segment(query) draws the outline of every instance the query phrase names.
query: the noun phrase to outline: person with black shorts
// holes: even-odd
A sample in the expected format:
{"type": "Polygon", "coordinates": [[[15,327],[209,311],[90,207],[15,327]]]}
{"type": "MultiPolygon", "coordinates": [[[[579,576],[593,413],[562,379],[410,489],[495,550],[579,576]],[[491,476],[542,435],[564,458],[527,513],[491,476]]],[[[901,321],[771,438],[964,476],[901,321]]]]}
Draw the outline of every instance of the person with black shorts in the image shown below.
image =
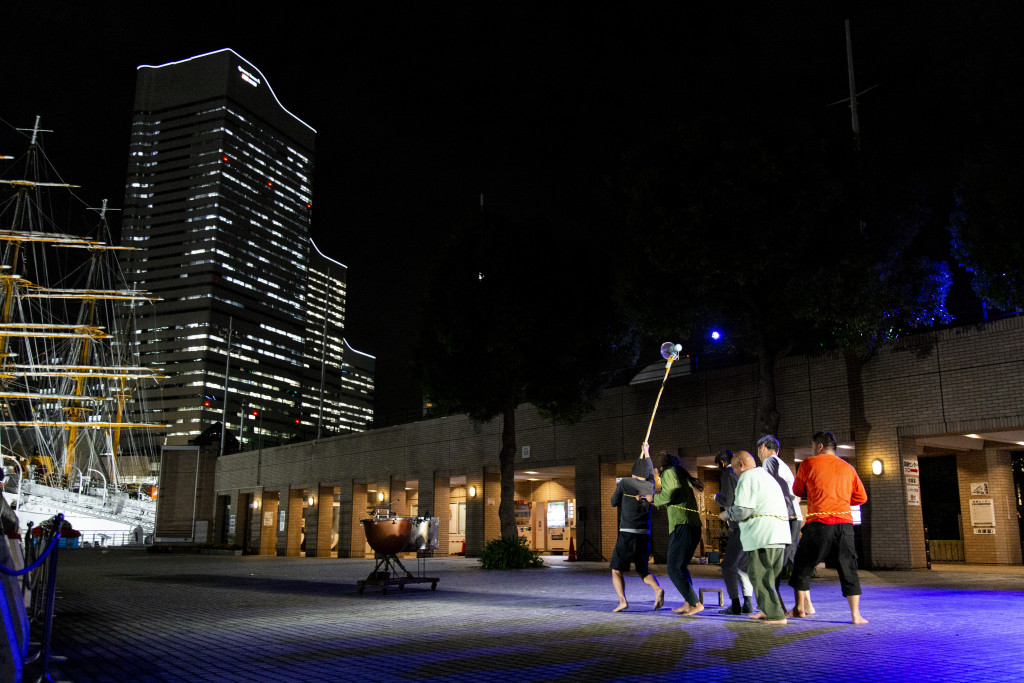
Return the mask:
{"type": "Polygon", "coordinates": [[[664,590],[660,588],[656,577],[648,572],[648,568],[651,546],[651,528],[650,523],[651,505],[656,488],[656,477],[649,456],[645,448],[643,453],[633,465],[630,477],[620,479],[611,498],[611,505],[619,508],[619,532],[611,561],[612,582],[620,602],[612,612],[620,612],[628,608],[625,592],[624,573],[633,565],[637,574],[655,593],[654,610],[660,609],[664,603],[664,590]]]}

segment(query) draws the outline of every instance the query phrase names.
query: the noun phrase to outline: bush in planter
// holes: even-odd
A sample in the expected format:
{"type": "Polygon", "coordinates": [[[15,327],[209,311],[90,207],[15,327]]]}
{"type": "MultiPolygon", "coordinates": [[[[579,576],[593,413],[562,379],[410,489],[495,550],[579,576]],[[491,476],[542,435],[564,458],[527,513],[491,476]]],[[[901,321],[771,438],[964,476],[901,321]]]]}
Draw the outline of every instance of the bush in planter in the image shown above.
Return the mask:
{"type": "Polygon", "coordinates": [[[520,538],[509,540],[499,538],[486,542],[480,560],[484,569],[511,569],[536,568],[545,566],[539,552],[530,549],[525,539],[520,538]]]}

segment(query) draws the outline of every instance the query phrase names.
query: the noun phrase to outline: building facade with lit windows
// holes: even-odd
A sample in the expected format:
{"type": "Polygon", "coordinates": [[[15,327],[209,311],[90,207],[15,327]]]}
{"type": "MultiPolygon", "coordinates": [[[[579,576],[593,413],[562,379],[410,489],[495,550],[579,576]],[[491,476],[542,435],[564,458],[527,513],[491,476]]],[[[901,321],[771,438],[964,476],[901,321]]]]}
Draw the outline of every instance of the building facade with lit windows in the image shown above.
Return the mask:
{"type": "Polygon", "coordinates": [[[347,266],[327,256],[311,241],[307,286],[307,296],[305,378],[299,422],[303,435],[316,438],[366,430],[373,421],[373,403],[375,358],[351,347],[344,337],[347,289],[347,266]]]}
{"type": "Polygon", "coordinates": [[[163,443],[183,445],[222,421],[240,438],[242,449],[300,439],[308,406],[310,355],[323,338],[312,339],[309,332],[333,296],[344,302],[344,276],[322,281],[311,271],[310,221],[315,130],[283,107],[260,70],[233,51],[226,49],[167,64],[138,68],[123,227],[123,244],[139,249],[126,256],[126,270],[138,288],[148,290],[161,299],[141,314],[141,363],[162,368],[169,377],[149,395],[152,421],[168,424],[163,443]],[[325,291],[341,281],[340,294],[325,291]]]}

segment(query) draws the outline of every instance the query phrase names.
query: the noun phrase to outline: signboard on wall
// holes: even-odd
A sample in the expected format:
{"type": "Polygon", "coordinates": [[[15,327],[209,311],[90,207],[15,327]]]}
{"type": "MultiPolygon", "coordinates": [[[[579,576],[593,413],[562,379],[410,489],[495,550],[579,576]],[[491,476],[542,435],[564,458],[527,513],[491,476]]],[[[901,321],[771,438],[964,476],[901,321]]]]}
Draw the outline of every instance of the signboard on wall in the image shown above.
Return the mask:
{"type": "Polygon", "coordinates": [[[990,493],[989,486],[988,482],[971,482],[970,487],[971,495],[987,495],[990,493]]]}
{"type": "Polygon", "coordinates": [[[907,485],[907,504],[921,506],[920,487],[916,485],[913,486],[907,485]]]}
{"type": "Polygon", "coordinates": [[[282,532],[285,531],[286,525],[286,511],[282,510],[279,513],[279,526],[278,531],[282,532]]]}
{"type": "Polygon", "coordinates": [[[273,512],[265,511],[264,514],[263,525],[268,527],[273,526],[273,512]]]}
{"type": "Polygon", "coordinates": [[[972,527],[978,527],[995,528],[994,502],[992,498],[976,498],[970,500],[970,514],[972,527]]]}
{"type": "Polygon", "coordinates": [[[919,463],[917,457],[913,458],[902,458],[904,475],[919,476],[919,463]]]}

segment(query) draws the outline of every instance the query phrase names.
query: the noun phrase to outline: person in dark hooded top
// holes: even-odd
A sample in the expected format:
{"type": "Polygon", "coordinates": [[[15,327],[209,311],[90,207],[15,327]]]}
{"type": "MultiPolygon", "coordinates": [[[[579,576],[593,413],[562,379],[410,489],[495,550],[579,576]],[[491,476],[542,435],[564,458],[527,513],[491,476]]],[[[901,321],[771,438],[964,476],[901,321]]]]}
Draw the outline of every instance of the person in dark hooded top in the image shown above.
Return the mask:
{"type": "Polygon", "coordinates": [[[611,505],[619,508],[619,533],[611,561],[612,582],[620,602],[612,612],[620,612],[628,608],[625,592],[624,572],[629,571],[631,563],[635,568],[636,573],[655,593],[654,610],[660,609],[664,603],[664,590],[660,588],[656,577],[648,572],[648,568],[651,546],[651,531],[650,518],[653,495],[659,487],[650,457],[646,449],[633,465],[630,477],[620,479],[611,498],[611,505]]]}

